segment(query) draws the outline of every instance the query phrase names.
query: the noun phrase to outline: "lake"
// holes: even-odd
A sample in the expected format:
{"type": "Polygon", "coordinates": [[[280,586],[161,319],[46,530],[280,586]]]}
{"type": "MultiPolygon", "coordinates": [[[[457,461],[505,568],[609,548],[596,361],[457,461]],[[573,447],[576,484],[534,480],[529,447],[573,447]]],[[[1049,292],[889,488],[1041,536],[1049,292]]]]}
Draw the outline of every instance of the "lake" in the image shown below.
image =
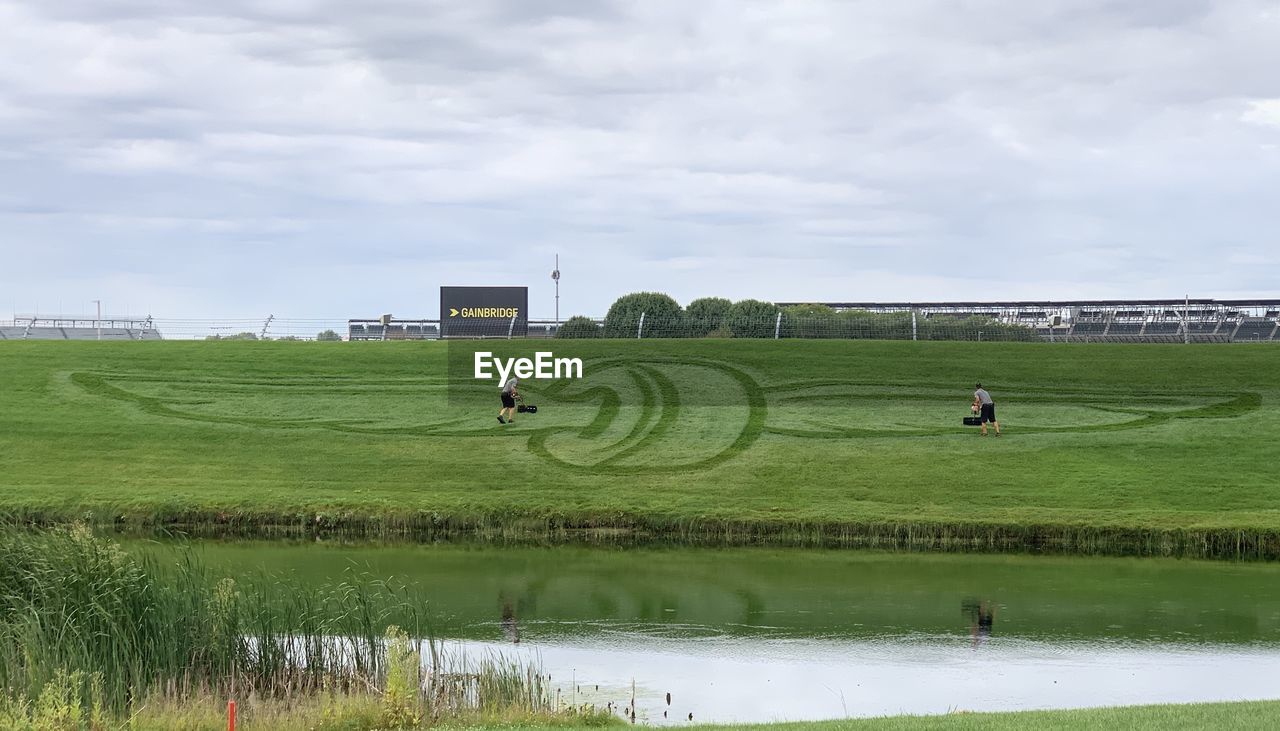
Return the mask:
{"type": "MultiPolygon", "coordinates": [[[[458,544],[366,545],[314,542],[199,541],[190,545],[217,574],[248,576],[262,571],[317,583],[357,573],[414,584],[428,600],[435,634],[472,655],[496,653],[538,661],[567,702],[626,705],[634,692],[638,719],[656,724],[695,721],[771,721],[881,715],[1277,698],[1280,693],[1280,565],[1145,559],[892,553],[794,549],[527,547],[458,544]]],[[[166,546],[126,541],[131,550],[170,555],[166,546]]]]}

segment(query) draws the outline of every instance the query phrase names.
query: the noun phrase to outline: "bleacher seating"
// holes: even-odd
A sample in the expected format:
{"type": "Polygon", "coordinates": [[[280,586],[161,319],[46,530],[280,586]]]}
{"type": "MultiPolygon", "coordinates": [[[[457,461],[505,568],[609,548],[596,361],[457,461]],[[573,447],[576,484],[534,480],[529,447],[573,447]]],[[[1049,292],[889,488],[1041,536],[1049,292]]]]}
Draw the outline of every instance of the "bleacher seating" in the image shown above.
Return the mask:
{"type": "Polygon", "coordinates": [[[9,340],[153,340],[163,339],[161,334],[156,328],[136,329],[119,327],[107,328],[82,327],[40,326],[31,327],[21,326],[0,327],[0,339],[9,340]]]}
{"type": "Polygon", "coordinates": [[[372,320],[348,320],[348,338],[353,341],[368,340],[418,340],[435,339],[439,337],[439,327],[437,323],[419,320],[396,322],[384,327],[380,322],[372,320]]]}
{"type": "Polygon", "coordinates": [[[1134,323],[1130,322],[1122,323],[1117,322],[1111,324],[1108,334],[1117,335],[1136,335],[1142,332],[1143,323],[1139,322],[1134,323]]]}
{"type": "Polygon", "coordinates": [[[1145,334],[1150,335],[1174,335],[1181,332],[1181,323],[1175,322],[1152,322],[1147,324],[1145,334]]]}
{"type": "Polygon", "coordinates": [[[1106,322],[1077,322],[1072,331],[1073,334],[1082,335],[1102,335],[1106,330],[1106,322]]]}
{"type": "Polygon", "coordinates": [[[1272,335],[1276,328],[1276,322],[1262,318],[1246,318],[1235,331],[1234,340],[1239,341],[1258,341],[1271,339],[1272,335]]]}

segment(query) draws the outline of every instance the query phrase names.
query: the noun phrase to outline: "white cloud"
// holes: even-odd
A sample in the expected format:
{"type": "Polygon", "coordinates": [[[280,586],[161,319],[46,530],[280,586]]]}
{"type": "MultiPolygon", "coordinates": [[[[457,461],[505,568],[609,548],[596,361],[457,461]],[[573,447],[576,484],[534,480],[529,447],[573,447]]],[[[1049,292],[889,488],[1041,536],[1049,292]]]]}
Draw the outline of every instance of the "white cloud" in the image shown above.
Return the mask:
{"type": "Polygon", "coordinates": [[[476,280],[529,281],[536,301],[551,302],[542,271],[557,250],[566,256],[563,310],[602,313],[614,296],[636,288],[668,290],[682,300],[718,293],[766,298],[931,300],[973,296],[975,259],[986,273],[983,297],[1143,296],[1193,291],[1204,296],[1272,287],[1264,272],[1226,265],[1207,253],[1224,246],[1243,258],[1265,256],[1279,215],[1271,197],[1280,157],[1267,150],[1280,119],[1280,18],[1265,1],[1073,2],[892,3],[630,0],[586,4],[559,0],[365,3],[230,0],[212,5],[186,0],[0,2],[0,246],[0,256],[60,272],[44,278],[0,272],[0,289],[21,301],[52,300],[65,289],[164,286],[166,307],[219,310],[433,312],[433,286],[476,280]],[[240,257],[273,271],[324,272],[319,284],[266,288],[240,257]]]}
{"type": "Polygon", "coordinates": [[[1244,121],[1255,124],[1280,127],[1280,98],[1275,99],[1253,100],[1248,102],[1248,108],[1241,117],[1244,121]]]}

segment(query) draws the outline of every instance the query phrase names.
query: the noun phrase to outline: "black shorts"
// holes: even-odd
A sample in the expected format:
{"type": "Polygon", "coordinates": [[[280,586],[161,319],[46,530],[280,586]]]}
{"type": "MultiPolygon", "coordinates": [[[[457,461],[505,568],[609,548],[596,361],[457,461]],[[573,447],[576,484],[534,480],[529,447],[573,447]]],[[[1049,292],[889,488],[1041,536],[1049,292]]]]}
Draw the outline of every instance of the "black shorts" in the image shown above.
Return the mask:
{"type": "Polygon", "coordinates": [[[510,394],[506,393],[502,393],[501,396],[502,404],[504,408],[513,408],[516,406],[514,398],[510,394]]]}
{"type": "Polygon", "coordinates": [[[980,417],[982,422],[995,422],[996,420],[994,403],[981,404],[981,410],[980,417]]]}

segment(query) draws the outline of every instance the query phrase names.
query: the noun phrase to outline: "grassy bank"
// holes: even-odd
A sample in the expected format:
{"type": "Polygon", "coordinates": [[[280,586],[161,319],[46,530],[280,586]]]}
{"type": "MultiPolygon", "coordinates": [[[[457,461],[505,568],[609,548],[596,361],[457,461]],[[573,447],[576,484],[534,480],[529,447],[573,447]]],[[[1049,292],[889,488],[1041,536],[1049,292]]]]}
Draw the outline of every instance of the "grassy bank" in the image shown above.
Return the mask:
{"type": "MultiPolygon", "coordinates": [[[[726,543],[768,542],[973,550],[1014,550],[1274,558],[1280,553],[1280,484],[1272,477],[1280,461],[1280,349],[1263,346],[1124,346],[970,343],[738,341],[554,342],[555,355],[583,357],[587,378],[572,382],[532,381],[524,389],[541,410],[505,427],[496,423],[496,387],[448,380],[471,363],[470,343],[5,343],[0,352],[2,396],[0,511],[14,521],[53,522],[80,519],[123,527],[182,525],[199,531],[253,534],[347,531],[353,534],[439,536],[475,531],[501,540],[595,538],[726,543]],[[977,379],[993,391],[1006,435],[985,440],[958,425],[977,379]]],[[[506,340],[483,348],[527,356],[538,345],[506,340]]]]}
{"type": "MultiPolygon", "coordinates": [[[[851,719],[804,723],[787,723],[756,725],[691,725],[686,728],[707,729],[746,729],[764,731],[974,731],[1035,731],[1039,729],[1114,729],[1162,731],[1173,729],[1216,731],[1227,729],[1270,729],[1280,724],[1280,701],[1144,706],[1114,708],[1006,713],[958,713],[936,716],[907,716],[866,719],[851,719]]],[[[540,731],[553,727],[530,725],[510,725],[502,727],[516,731],[540,731]]]]}
{"type": "MultiPolygon", "coordinates": [[[[1038,729],[1124,729],[1132,731],[1178,729],[1210,731],[1268,729],[1280,724],[1280,701],[1266,701],[1003,713],[955,713],[937,716],[908,716],[811,722],[743,725],[681,724],[685,728],[705,730],[744,729],[751,731],[1034,731],[1038,729]]],[[[290,703],[257,698],[238,704],[237,727],[246,731],[360,731],[411,727],[385,725],[385,713],[377,699],[336,699],[320,697],[290,703]]],[[[223,731],[226,727],[226,702],[220,698],[206,698],[179,704],[159,700],[140,709],[128,727],[133,731],[223,731]]],[[[573,728],[630,727],[619,718],[606,716],[566,717],[554,722],[540,721],[527,715],[489,713],[469,720],[441,724],[435,728],[462,729],[501,729],[505,731],[560,731],[573,728]]],[[[78,731],[80,726],[44,726],[43,729],[78,731]]],[[[4,728],[19,730],[32,727],[13,725],[4,728]]]]}

